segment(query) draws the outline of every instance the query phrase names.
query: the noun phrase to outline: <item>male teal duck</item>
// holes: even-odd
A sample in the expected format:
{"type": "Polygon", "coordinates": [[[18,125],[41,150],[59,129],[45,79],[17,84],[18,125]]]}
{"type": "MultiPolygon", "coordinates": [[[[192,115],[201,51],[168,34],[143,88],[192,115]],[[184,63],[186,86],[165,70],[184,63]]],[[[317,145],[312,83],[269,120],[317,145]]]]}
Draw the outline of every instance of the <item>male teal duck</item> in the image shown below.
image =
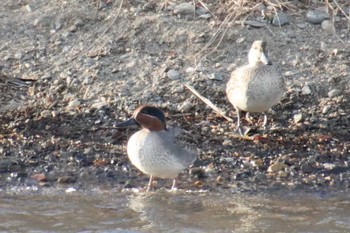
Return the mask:
{"type": "Polygon", "coordinates": [[[119,128],[137,124],[142,126],[142,129],[133,134],[128,141],[127,146],[127,153],[130,160],[133,165],[145,174],[150,175],[150,179],[147,188],[148,192],[152,187],[154,177],[174,179],[172,189],[176,189],[177,183],[177,177],[179,173],[190,166],[197,159],[197,148],[181,141],[181,136],[183,132],[180,128],[174,127],[167,127],[164,113],[158,108],[146,105],[141,105],[134,111],[133,115],[128,121],[120,123],[116,126],[119,128]]]}
{"type": "Polygon", "coordinates": [[[263,128],[266,129],[267,119],[267,115],[266,113],[270,108],[279,103],[285,91],[285,82],[282,75],[275,66],[273,66],[268,57],[266,45],[265,41],[258,40],[252,43],[248,56],[249,64],[240,67],[231,73],[231,77],[227,85],[226,92],[229,100],[237,111],[237,129],[242,136],[242,131],[240,125],[240,111],[250,112],[262,112],[264,116],[263,128]]]}

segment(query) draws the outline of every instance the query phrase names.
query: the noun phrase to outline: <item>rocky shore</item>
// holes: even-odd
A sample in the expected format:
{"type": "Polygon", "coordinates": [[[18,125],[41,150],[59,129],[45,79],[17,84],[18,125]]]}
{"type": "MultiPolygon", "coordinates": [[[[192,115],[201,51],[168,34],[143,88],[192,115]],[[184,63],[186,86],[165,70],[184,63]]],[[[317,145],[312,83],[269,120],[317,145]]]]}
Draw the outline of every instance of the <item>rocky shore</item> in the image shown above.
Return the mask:
{"type": "MultiPolygon", "coordinates": [[[[149,179],[134,168],[127,159],[125,147],[127,139],[138,129],[118,130],[113,127],[116,123],[126,119],[141,102],[161,107],[167,115],[169,122],[178,125],[192,133],[200,149],[199,159],[190,170],[180,175],[179,188],[190,190],[236,190],[249,191],[276,188],[348,189],[350,182],[349,156],[350,144],[350,110],[349,106],[350,68],[349,5],[345,2],[341,11],[325,10],[325,3],[316,1],[312,6],[302,2],[283,2],[281,6],[258,5],[251,11],[241,6],[248,13],[236,18],[231,10],[239,7],[229,3],[225,5],[212,1],[196,1],[196,6],[179,1],[164,6],[156,1],[40,1],[32,2],[5,0],[0,3],[0,59],[1,72],[11,77],[38,79],[28,91],[27,103],[24,109],[7,112],[0,116],[0,190],[6,191],[15,187],[71,187],[84,189],[93,186],[109,186],[119,190],[144,187],[149,179]],[[271,60],[280,67],[285,77],[288,89],[282,101],[270,111],[267,136],[261,132],[262,115],[255,114],[251,140],[240,140],[232,134],[235,124],[221,117],[183,86],[187,82],[232,118],[236,117],[235,110],[227,100],[225,89],[230,73],[237,67],[246,63],[248,50],[253,40],[262,39],[267,41],[271,60]]],[[[171,181],[159,180],[159,186],[171,187],[171,181]]]]}

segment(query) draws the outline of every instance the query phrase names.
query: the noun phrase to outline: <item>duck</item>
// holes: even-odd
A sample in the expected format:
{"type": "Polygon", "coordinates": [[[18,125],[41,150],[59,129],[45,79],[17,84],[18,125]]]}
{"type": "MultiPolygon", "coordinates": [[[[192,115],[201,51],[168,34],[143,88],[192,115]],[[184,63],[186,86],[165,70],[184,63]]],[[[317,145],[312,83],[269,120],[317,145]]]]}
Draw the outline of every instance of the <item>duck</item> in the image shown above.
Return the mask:
{"type": "Polygon", "coordinates": [[[12,110],[21,106],[23,103],[25,99],[26,92],[31,83],[35,82],[37,80],[29,80],[18,78],[10,78],[6,75],[2,73],[0,73],[0,111],[1,113],[7,111],[12,110]]]}
{"type": "Polygon", "coordinates": [[[248,64],[240,67],[233,71],[226,87],[226,92],[228,99],[235,109],[237,113],[237,122],[236,131],[238,131],[240,135],[243,135],[241,127],[240,116],[241,111],[247,112],[246,118],[249,122],[249,113],[263,113],[264,115],[263,127],[266,131],[266,125],[268,120],[267,113],[268,110],[280,102],[285,92],[285,81],[283,76],[280,72],[277,67],[273,65],[268,56],[267,45],[266,41],[261,40],[257,40],[253,42],[248,54],[248,64]]]}
{"type": "Polygon", "coordinates": [[[129,139],[127,143],[127,155],[132,164],[140,171],[150,176],[146,191],[150,191],[153,187],[153,181],[155,177],[167,179],[173,179],[173,182],[171,190],[177,190],[178,174],[191,165],[197,159],[198,149],[195,145],[191,144],[185,143],[183,139],[184,130],[178,127],[168,127],[166,123],[166,118],[162,110],[157,107],[146,105],[141,105],[136,108],[132,116],[129,120],[120,123],[115,126],[118,128],[124,128],[133,125],[138,125],[142,127],[142,129],[133,134],[129,139]]]}

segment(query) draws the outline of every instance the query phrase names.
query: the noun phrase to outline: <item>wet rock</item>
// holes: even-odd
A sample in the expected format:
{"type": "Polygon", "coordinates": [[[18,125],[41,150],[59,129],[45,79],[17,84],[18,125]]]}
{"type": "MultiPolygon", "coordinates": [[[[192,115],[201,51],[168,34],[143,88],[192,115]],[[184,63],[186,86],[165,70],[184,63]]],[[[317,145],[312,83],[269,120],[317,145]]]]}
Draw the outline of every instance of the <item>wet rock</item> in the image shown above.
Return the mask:
{"type": "Polygon", "coordinates": [[[316,10],[309,10],[306,15],[307,19],[307,21],[313,24],[320,24],[325,20],[330,18],[329,14],[325,11],[321,10],[314,9],[316,10]]]}
{"type": "Polygon", "coordinates": [[[313,171],[313,167],[309,164],[308,163],[301,165],[301,167],[300,167],[302,172],[305,173],[311,173],[313,171]]]}
{"type": "Polygon", "coordinates": [[[279,13],[275,14],[274,19],[273,17],[272,24],[275,26],[282,26],[290,23],[289,15],[288,17],[285,13],[281,12],[277,12],[279,13]]]}
{"type": "Polygon", "coordinates": [[[168,77],[173,80],[178,80],[181,76],[180,72],[176,70],[172,69],[168,71],[167,74],[168,77]]]}
{"type": "Polygon", "coordinates": [[[199,179],[202,179],[206,177],[206,172],[203,168],[199,167],[195,167],[191,168],[189,172],[191,176],[199,179]]]}
{"type": "Polygon", "coordinates": [[[328,97],[331,98],[338,96],[342,93],[341,92],[339,89],[334,89],[328,92],[328,97]]]}
{"type": "Polygon", "coordinates": [[[21,171],[24,167],[24,165],[16,161],[10,160],[4,160],[0,161],[0,173],[5,172],[17,172],[21,171]]]}
{"type": "Polygon", "coordinates": [[[347,167],[341,166],[337,166],[333,168],[322,173],[326,175],[334,174],[338,174],[346,172],[350,171],[349,170],[349,168],[347,167]]]}

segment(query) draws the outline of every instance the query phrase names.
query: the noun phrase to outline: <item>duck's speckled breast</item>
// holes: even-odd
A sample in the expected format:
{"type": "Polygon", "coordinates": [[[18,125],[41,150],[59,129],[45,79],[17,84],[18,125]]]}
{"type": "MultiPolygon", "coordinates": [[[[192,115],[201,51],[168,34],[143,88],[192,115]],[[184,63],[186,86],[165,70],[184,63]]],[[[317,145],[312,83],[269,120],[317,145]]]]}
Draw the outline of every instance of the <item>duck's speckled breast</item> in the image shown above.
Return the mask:
{"type": "Polygon", "coordinates": [[[283,76],[280,73],[274,66],[268,66],[264,65],[258,66],[251,66],[247,65],[240,68],[233,72],[230,80],[227,86],[227,94],[230,101],[233,105],[241,110],[252,112],[262,112],[267,110],[278,103],[282,97],[285,90],[285,85],[283,76]]]}
{"type": "Polygon", "coordinates": [[[196,157],[196,155],[192,153],[185,148],[178,144],[174,143],[174,141],[176,134],[173,130],[163,131],[150,131],[143,129],[132,135],[127,144],[127,151],[129,158],[133,165],[146,174],[156,176],[154,177],[169,178],[175,178],[178,174],[180,172],[186,168],[193,162],[196,157]]]}

